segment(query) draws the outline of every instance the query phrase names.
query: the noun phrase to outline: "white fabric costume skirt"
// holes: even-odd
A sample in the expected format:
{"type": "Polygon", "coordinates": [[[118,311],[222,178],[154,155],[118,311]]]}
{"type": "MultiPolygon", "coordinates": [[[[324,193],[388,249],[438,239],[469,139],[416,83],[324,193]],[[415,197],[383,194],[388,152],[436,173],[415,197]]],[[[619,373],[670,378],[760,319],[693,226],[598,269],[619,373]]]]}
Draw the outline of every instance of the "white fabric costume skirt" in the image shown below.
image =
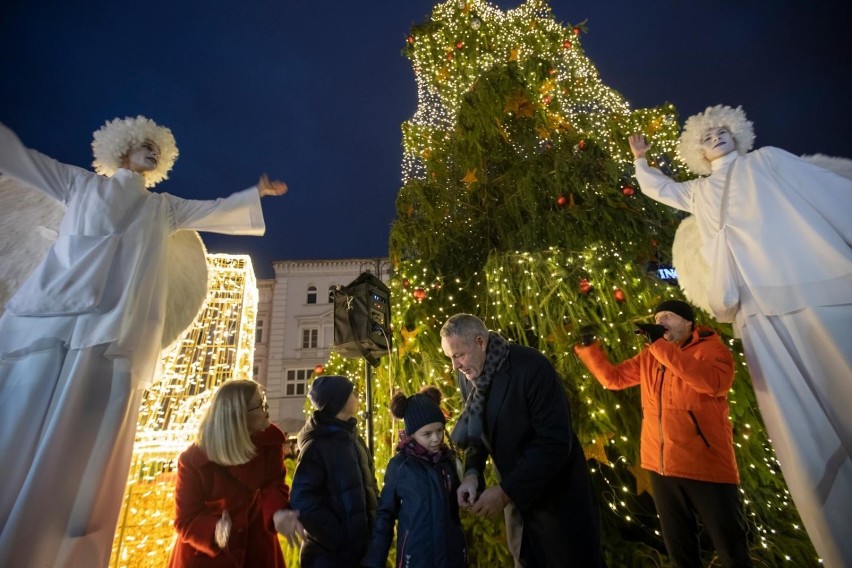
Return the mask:
{"type": "Polygon", "coordinates": [[[59,339],[43,339],[29,348],[0,358],[0,503],[0,566],[20,566],[53,568],[104,567],[108,564],[117,520],[126,484],[142,390],[138,390],[127,359],[104,357],[108,344],[69,352],[59,339]]]}
{"type": "Polygon", "coordinates": [[[789,489],[809,536],[827,568],[852,567],[852,539],[848,530],[852,519],[852,305],[810,308],[780,316],[765,316],[758,314],[736,318],[737,333],[741,336],[759,406],[789,489]]]}

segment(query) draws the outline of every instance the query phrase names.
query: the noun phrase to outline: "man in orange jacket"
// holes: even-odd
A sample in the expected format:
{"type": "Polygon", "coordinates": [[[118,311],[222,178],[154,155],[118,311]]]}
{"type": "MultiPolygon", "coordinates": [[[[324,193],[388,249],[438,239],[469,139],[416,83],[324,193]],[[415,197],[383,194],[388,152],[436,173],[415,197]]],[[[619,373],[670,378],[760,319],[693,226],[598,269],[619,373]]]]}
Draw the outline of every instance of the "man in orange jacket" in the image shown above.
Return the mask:
{"type": "Polygon", "coordinates": [[[725,567],[750,567],[746,524],[738,491],[739,475],[734,453],[732,428],[729,418],[727,394],[734,380],[733,357],[719,337],[709,328],[695,327],[693,310],[689,304],[678,300],[666,300],[655,309],[656,324],[639,324],[639,330],[647,336],[649,343],[639,354],[613,366],[598,341],[589,341],[575,347],[575,352],[597,380],[606,388],[616,390],[640,385],[643,414],[640,449],[642,467],[650,472],[652,489],[666,547],[674,567],[701,566],[697,517],[701,520],[725,567]]]}

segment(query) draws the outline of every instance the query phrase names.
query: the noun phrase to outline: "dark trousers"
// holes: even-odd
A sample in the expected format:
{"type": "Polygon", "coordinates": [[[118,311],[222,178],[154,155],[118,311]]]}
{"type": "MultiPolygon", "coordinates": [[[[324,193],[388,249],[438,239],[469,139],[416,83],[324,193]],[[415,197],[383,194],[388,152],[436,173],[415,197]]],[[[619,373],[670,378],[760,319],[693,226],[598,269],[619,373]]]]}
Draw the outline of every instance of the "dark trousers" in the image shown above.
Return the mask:
{"type": "Polygon", "coordinates": [[[701,567],[698,518],[709,536],[723,565],[729,568],[753,567],[748,549],[747,526],[741,503],[737,485],[733,484],[707,482],[661,475],[649,471],[656,508],[661,521],[662,531],[667,551],[674,567],[679,568],[701,567]]]}

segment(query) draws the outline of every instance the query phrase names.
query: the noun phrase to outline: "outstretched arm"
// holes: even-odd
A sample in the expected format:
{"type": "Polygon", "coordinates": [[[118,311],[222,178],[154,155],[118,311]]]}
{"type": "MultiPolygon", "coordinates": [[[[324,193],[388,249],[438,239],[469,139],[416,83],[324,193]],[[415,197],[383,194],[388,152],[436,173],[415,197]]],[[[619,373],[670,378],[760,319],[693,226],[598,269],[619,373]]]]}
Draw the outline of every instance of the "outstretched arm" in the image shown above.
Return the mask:
{"type": "Polygon", "coordinates": [[[68,194],[78,177],[95,176],[95,174],[81,168],[61,163],[36,151],[26,148],[12,131],[0,122],[0,173],[27,184],[59,201],[66,202],[68,198],[68,194]]]}
{"type": "Polygon", "coordinates": [[[647,163],[646,155],[651,145],[641,133],[634,133],[627,138],[635,160],[635,176],[643,193],[649,197],[666,205],[686,211],[691,212],[691,187],[687,184],[676,182],[664,174],[659,169],[650,167],[647,163]]]}

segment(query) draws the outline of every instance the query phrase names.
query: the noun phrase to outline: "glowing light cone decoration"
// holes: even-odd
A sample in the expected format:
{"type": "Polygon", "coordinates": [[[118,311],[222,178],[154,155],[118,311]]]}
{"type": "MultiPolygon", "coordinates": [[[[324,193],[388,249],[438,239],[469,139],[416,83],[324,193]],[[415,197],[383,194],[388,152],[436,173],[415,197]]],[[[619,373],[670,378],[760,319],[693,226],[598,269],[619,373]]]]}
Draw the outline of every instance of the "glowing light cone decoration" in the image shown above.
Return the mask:
{"type": "MultiPolygon", "coordinates": [[[[605,85],[583,49],[585,24],[560,24],[545,1],[531,0],[505,12],[481,0],[452,0],[435,5],[430,18],[412,28],[400,45],[412,65],[418,96],[418,110],[402,126],[403,147],[402,182],[388,251],[394,266],[391,294],[394,352],[373,375],[374,444],[378,476],[392,455],[400,426],[392,421],[386,405],[395,389],[411,394],[427,383],[441,387],[452,426],[463,404],[456,391],[454,374],[440,348],[439,329],[448,316],[461,311],[480,315],[491,329],[514,341],[537,348],[550,359],[562,377],[571,405],[573,424],[584,447],[602,510],[604,544],[610,565],[665,565],[665,554],[646,474],[639,466],[640,405],[638,388],[617,392],[604,390],[577,361],[571,348],[587,327],[604,340],[612,360],[621,361],[637,353],[643,342],[632,333],[635,321],[650,321],[652,308],[666,297],[683,298],[678,288],[657,279],[653,268],[668,260],[673,236],[679,220],[674,211],[643,196],[640,191],[625,196],[624,187],[637,188],[627,136],[636,131],[654,137],[649,160],[680,180],[689,174],[674,152],[680,121],[672,104],[633,110],[622,95],[605,85]]],[[[761,422],[738,342],[729,340],[737,362],[737,377],[729,397],[744,498],[754,537],[752,555],[767,565],[815,565],[816,557],[793,508],[761,422]]],[[[473,566],[500,566],[511,564],[501,523],[463,516],[473,566]]],[[[363,364],[331,357],[325,372],[349,374],[363,394],[363,364]]],[[[625,50],[636,44],[634,38],[625,40],[625,50]]],[[[495,472],[487,472],[491,484],[496,482],[495,472]]],[[[730,326],[718,329],[730,338],[730,326]]]]}
{"type": "Polygon", "coordinates": [[[251,261],[247,255],[208,255],[208,293],[197,318],[178,340],[162,353],[162,378],[145,393],[137,426],[137,431],[127,488],[114,541],[110,567],[147,568],[166,566],[174,539],[174,489],[177,456],[192,443],[201,413],[216,388],[230,379],[252,379],[255,328],[258,293],[251,261]]]}

